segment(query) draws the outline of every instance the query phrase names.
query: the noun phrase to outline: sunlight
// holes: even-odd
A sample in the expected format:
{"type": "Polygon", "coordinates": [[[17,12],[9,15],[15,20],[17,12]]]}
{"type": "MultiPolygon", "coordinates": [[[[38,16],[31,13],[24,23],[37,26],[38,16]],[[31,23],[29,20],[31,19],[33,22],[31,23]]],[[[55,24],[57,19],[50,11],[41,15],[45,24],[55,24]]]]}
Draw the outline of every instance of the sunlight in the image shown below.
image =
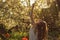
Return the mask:
{"type": "Polygon", "coordinates": [[[40,8],[47,8],[51,7],[47,4],[47,0],[43,0],[45,1],[41,1],[41,2],[37,4],[40,5],[40,8]]]}
{"type": "Polygon", "coordinates": [[[2,0],[2,2],[5,2],[7,0],[2,0]]]}
{"type": "Polygon", "coordinates": [[[11,11],[10,14],[13,14],[11,11]]]}
{"type": "Polygon", "coordinates": [[[22,4],[22,5],[27,6],[27,4],[25,0],[20,0],[22,4]]]}
{"type": "Polygon", "coordinates": [[[23,5],[27,6],[27,4],[24,0],[23,5]]]}
{"type": "Polygon", "coordinates": [[[19,1],[23,1],[25,0],[21,0],[19,1]]]}
{"type": "Polygon", "coordinates": [[[32,4],[37,0],[30,0],[30,4],[32,7],[32,4]]]}
{"type": "Polygon", "coordinates": [[[46,4],[43,4],[39,7],[42,8],[49,8],[49,6],[45,3],[46,4]]]}
{"type": "MultiPolygon", "coordinates": [[[[47,0],[40,0],[40,3],[39,1],[38,6],[40,6],[40,8],[47,8],[51,7],[47,4],[47,0]]],[[[22,5],[27,6],[27,5],[26,1],[22,0],[20,1],[22,1],[22,5]]],[[[32,6],[33,2],[34,4],[36,0],[30,0],[30,6],[32,6]]]]}
{"type": "MultiPolygon", "coordinates": [[[[27,4],[25,0],[21,0],[22,4],[23,5],[27,6],[27,4]]],[[[30,6],[32,6],[32,4],[36,1],[34,0],[30,0],[30,6]]]]}

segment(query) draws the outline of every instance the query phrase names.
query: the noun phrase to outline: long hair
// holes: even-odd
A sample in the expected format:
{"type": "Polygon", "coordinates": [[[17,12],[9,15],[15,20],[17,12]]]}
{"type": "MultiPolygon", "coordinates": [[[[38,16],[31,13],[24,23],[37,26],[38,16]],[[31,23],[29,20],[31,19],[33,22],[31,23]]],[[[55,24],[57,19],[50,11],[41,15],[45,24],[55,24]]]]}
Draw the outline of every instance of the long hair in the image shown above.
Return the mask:
{"type": "Polygon", "coordinates": [[[44,21],[40,21],[36,24],[37,34],[37,39],[40,40],[44,40],[42,39],[46,40],[46,36],[48,35],[46,35],[47,33],[46,29],[47,31],[47,23],[44,21]]]}

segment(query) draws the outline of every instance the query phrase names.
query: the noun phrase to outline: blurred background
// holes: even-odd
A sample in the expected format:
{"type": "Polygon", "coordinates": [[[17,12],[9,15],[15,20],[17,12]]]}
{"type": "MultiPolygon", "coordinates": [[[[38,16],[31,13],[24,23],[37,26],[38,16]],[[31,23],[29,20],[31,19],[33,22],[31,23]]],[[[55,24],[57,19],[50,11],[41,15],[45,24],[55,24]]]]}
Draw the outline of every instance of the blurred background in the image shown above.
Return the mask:
{"type": "MultiPolygon", "coordinates": [[[[37,19],[42,19],[47,22],[48,26],[48,30],[49,28],[48,33],[48,40],[60,40],[60,0],[0,0],[0,24],[3,24],[4,29],[3,32],[5,30],[9,32],[11,36],[12,37],[6,38],[9,40],[23,40],[21,39],[25,36],[27,36],[28,39],[29,37],[29,30],[32,25],[31,26],[30,12],[32,10],[33,4],[34,2],[34,6],[33,13],[32,13],[34,21],[39,20],[37,19]]],[[[0,35],[0,40],[2,40],[1,36],[0,35]]],[[[4,34],[2,33],[1,32],[0,30],[0,33],[1,34],[4,34]]],[[[1,26],[0,25],[0,27],[1,27],[1,26]]]]}

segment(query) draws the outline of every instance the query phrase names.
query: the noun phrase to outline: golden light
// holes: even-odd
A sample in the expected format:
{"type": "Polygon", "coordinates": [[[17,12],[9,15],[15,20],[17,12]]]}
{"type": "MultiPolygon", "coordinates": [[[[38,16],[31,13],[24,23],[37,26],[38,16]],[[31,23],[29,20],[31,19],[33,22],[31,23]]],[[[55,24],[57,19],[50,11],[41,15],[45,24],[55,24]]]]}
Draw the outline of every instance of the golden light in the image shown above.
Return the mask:
{"type": "Polygon", "coordinates": [[[36,0],[30,0],[30,4],[32,7],[33,2],[34,4],[36,0]]]}
{"type": "Polygon", "coordinates": [[[2,2],[5,2],[7,0],[2,0],[2,2]]]}
{"type": "Polygon", "coordinates": [[[42,0],[37,4],[41,7],[39,8],[49,8],[51,6],[47,4],[47,0],[42,0]]]}

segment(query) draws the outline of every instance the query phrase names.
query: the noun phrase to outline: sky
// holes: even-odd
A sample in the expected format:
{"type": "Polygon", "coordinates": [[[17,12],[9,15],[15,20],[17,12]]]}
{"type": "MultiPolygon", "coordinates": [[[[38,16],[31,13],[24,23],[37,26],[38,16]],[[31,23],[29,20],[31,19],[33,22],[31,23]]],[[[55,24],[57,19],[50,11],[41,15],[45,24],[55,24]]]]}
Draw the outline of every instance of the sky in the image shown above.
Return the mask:
{"type": "Polygon", "coordinates": [[[30,5],[32,5],[35,1],[36,0],[30,0],[30,5]]]}
{"type": "MultiPolygon", "coordinates": [[[[41,6],[39,2],[40,8],[47,8],[48,6],[47,7],[47,2],[48,1],[44,0],[44,3],[41,3],[41,6]]],[[[30,4],[32,7],[32,4],[37,0],[30,0],[30,4]]],[[[27,6],[27,3],[25,2],[23,2],[23,5],[27,6]]],[[[2,0],[4,2],[7,0],[2,0]]],[[[20,0],[23,1],[25,0],[20,0]]]]}
{"type": "MultiPolygon", "coordinates": [[[[30,0],[30,5],[32,5],[35,1],[36,0],[30,0]]],[[[27,5],[26,4],[25,1],[23,4],[27,5]]],[[[2,0],[4,2],[7,0],[2,0]]],[[[20,0],[23,1],[25,0],[20,0]]]]}
{"type": "MultiPolygon", "coordinates": [[[[49,6],[47,4],[47,0],[44,0],[43,3],[39,3],[41,9],[42,8],[48,8],[49,6]]],[[[30,4],[32,5],[36,0],[30,0],[30,4]]]]}
{"type": "MultiPolygon", "coordinates": [[[[30,4],[32,7],[32,4],[36,1],[34,0],[30,0],[30,4]]],[[[26,2],[23,2],[23,5],[27,6],[26,2]]],[[[25,1],[23,0],[22,0],[20,1],[25,1]]]]}

